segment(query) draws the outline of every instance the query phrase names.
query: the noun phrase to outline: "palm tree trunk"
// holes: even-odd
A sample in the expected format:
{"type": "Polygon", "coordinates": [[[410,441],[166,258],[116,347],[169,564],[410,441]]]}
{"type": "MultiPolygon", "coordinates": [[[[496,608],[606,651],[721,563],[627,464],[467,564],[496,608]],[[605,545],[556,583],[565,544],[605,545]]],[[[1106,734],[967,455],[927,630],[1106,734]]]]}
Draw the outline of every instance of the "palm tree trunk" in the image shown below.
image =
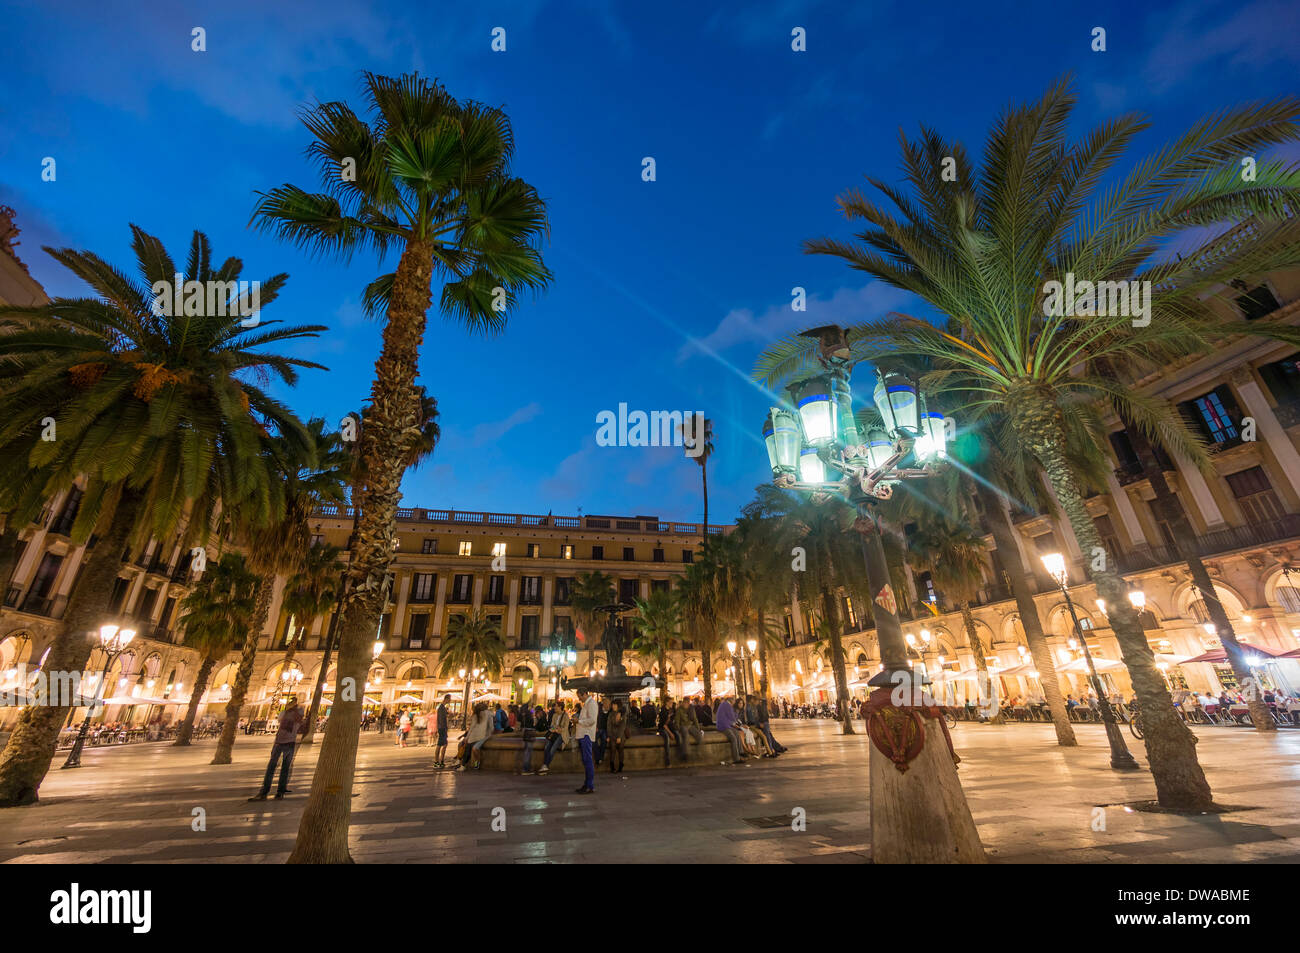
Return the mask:
{"type": "Polygon", "coordinates": [[[1041,620],[1029,583],[1029,575],[1015,542],[1013,527],[1001,494],[978,481],[974,481],[981,500],[989,529],[992,535],[999,563],[1006,574],[1015,600],[1032,659],[1051,715],[1059,746],[1076,746],[1077,742],[1069,718],[1052,654],[1042,627],[1041,620]]]}
{"type": "Polygon", "coordinates": [[[1277,731],[1276,725],[1258,687],[1258,681],[1246,660],[1246,656],[1223,606],[1216,593],[1210,576],[1196,549],[1195,536],[1186,512],[1177,497],[1170,489],[1147,436],[1137,427],[1125,421],[1130,441],[1155,494],[1155,502],[1170,529],[1179,557],[1185,561],[1193,581],[1205,604],[1249,708],[1254,727],[1261,731],[1277,731]]]}
{"type": "Polygon", "coordinates": [[[765,611],[760,608],[757,613],[758,627],[760,675],[759,683],[761,698],[766,701],[769,697],[770,682],[768,672],[767,632],[765,624],[765,611]]]}
{"type": "Polygon", "coordinates": [[[657,654],[657,660],[659,673],[659,677],[662,683],[659,688],[659,704],[660,708],[664,707],[668,681],[667,677],[666,660],[666,650],[661,646],[657,654]]]}
{"type": "MultiPolygon", "coordinates": [[[[703,491],[703,512],[704,530],[702,542],[702,551],[707,552],[709,535],[708,530],[708,501],[707,478],[707,456],[702,454],[701,461],[701,467],[703,491]]],[[[698,439],[703,441],[703,434],[698,439]]]]}
{"type": "Polygon", "coordinates": [[[702,671],[703,691],[705,704],[711,706],[713,698],[712,693],[711,668],[711,651],[703,648],[701,650],[702,671]]]}
{"type": "MultiPolygon", "coordinates": [[[[1001,713],[999,694],[989,672],[985,655],[986,650],[978,633],[969,601],[962,601],[959,608],[975,660],[976,668],[980,674],[982,685],[988,685],[989,700],[995,703],[994,712],[989,720],[991,724],[1000,725],[1006,723],[1001,713]]],[[[981,708],[985,699],[981,698],[981,708]]]]}
{"type": "MultiPolygon", "coordinates": [[[[42,668],[47,677],[65,674],[81,678],[94,645],[89,635],[104,622],[126,544],[137,518],[144,495],[124,487],[115,508],[103,517],[111,521],[107,531],[85,558],[81,578],[71,594],[60,626],[42,668]]],[[[53,760],[58,733],[72,710],[69,706],[39,705],[24,707],[0,757],[0,808],[37,802],[39,787],[53,760]]]]}
{"type": "Polygon", "coordinates": [[[216,661],[214,657],[205,654],[196,676],[185,717],[179,729],[177,738],[174,743],[175,746],[189,746],[192,741],[193,728],[202,696],[207,687],[209,678],[216,661]]]}
{"type": "MultiPolygon", "coordinates": [[[[831,650],[831,665],[836,687],[837,703],[837,714],[841,721],[843,734],[855,734],[850,706],[848,704],[848,687],[838,613],[831,593],[827,585],[823,584],[821,588],[821,594],[831,650]]],[[[828,571],[824,578],[829,577],[828,571]]]]}
{"type": "MultiPolygon", "coordinates": [[[[1196,738],[1176,713],[1166,684],[1156,665],[1136,612],[1127,598],[1127,588],[1112,559],[1090,572],[1099,594],[1110,606],[1109,621],[1120,648],[1142,711],[1145,747],[1162,808],[1191,811],[1209,809],[1213,804],[1212,793],[1195,753],[1196,738]]],[[[1077,479],[1060,449],[1066,445],[1065,429],[1052,395],[1026,386],[1007,401],[1014,427],[1043,466],[1053,490],[1084,552],[1105,551],[1079,490],[1077,479]]]]}
{"type": "Polygon", "coordinates": [[[268,617],[274,582],[274,578],[262,580],[259,584],[253,619],[243,645],[240,662],[225,713],[225,718],[216,751],[210,764],[230,764],[238,726],[239,715],[250,683],[261,634],[268,617]]]}
{"type": "Polygon", "coordinates": [[[364,695],[357,696],[357,686],[363,685],[371,656],[369,644],[378,628],[385,600],[384,581],[391,564],[402,478],[411,458],[410,445],[418,437],[422,408],[416,381],[428,306],[431,302],[432,248],[426,241],[409,240],[396,270],[369,409],[361,432],[360,451],[365,480],[348,575],[351,585],[342,609],[338,672],[340,677],[333,715],[327,724],[308,802],[304,809],[290,863],[349,863],[348,834],[352,791],[364,695]],[[353,689],[349,695],[342,690],[347,684],[353,689]]]}
{"type": "Polygon", "coordinates": [[[323,656],[306,722],[306,729],[299,745],[305,745],[314,744],[315,726],[319,711],[323,687],[326,680],[335,640],[339,613],[337,609],[331,614],[331,620],[327,633],[323,652],[323,656]]]}

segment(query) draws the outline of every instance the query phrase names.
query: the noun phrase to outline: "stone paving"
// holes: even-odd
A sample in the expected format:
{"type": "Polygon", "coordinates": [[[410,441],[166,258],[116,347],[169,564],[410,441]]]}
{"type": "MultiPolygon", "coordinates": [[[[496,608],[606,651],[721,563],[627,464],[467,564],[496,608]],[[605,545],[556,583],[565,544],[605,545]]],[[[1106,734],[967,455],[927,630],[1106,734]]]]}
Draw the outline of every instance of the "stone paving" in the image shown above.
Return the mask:
{"type": "MultiPolygon", "coordinates": [[[[595,796],[576,795],[574,775],[526,776],[432,770],[430,748],[396,748],[390,734],[363,733],[351,831],[352,853],[357,862],[864,862],[871,856],[865,735],[843,737],[829,720],[774,722],[774,732],[792,750],[776,761],[636,773],[622,777],[599,772],[595,796]],[[791,831],[791,811],[798,806],[806,811],[807,831],[791,831]],[[493,808],[504,807],[506,831],[492,830],[493,808]]],[[[1121,805],[1155,796],[1149,773],[1111,771],[1101,726],[1076,726],[1080,748],[1058,749],[1050,725],[991,726],[959,724],[953,735],[963,762],[959,770],[982,838],[993,861],[1060,863],[1194,863],[1295,862],[1300,859],[1300,732],[1263,736],[1247,731],[1201,731],[1200,758],[1219,802],[1237,809],[1222,815],[1187,817],[1128,811],[1121,805]],[[1094,830],[1094,807],[1107,805],[1104,830],[1094,830]]],[[[153,743],[86,751],[81,770],[51,770],[37,806],[0,811],[0,861],[4,863],[106,863],[282,862],[291,850],[319,745],[300,750],[288,799],[248,804],[264,770],[270,737],[238,737],[234,765],[210,766],[211,740],[185,750],[153,743]],[[192,830],[195,807],[206,813],[206,831],[192,830]]],[[[1132,742],[1133,754],[1143,761],[1141,742],[1132,742]]]]}

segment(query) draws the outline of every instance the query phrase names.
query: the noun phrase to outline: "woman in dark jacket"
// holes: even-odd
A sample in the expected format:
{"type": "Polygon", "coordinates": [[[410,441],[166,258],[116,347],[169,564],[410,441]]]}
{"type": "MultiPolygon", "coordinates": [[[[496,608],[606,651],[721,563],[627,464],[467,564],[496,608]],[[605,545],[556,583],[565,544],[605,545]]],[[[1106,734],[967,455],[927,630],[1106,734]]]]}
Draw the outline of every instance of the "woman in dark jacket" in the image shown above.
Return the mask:
{"type": "Polygon", "coordinates": [[[611,774],[623,771],[624,755],[624,743],[630,735],[630,728],[627,715],[623,710],[622,701],[614,700],[608,714],[606,727],[608,746],[608,754],[611,774]]]}

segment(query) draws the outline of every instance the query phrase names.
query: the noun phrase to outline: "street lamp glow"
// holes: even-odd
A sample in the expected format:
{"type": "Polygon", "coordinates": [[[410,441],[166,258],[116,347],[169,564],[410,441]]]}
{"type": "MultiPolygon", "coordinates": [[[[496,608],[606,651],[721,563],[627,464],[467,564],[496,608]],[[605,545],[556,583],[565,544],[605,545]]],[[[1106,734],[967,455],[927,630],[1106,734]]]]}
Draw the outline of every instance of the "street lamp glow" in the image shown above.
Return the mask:
{"type": "Polygon", "coordinates": [[[792,413],[778,408],[772,408],[764,422],[763,434],[769,457],[770,465],[774,475],[794,474],[796,466],[800,444],[798,422],[792,413]]]}
{"type": "Polygon", "coordinates": [[[751,653],[757,651],[757,641],[751,638],[746,643],[747,647],[751,653]]]}
{"type": "Polygon", "coordinates": [[[101,642],[106,644],[112,640],[116,635],[119,629],[118,625],[112,624],[106,624],[101,626],[99,631],[101,642]]]}
{"type": "Polygon", "coordinates": [[[381,640],[374,642],[373,649],[373,657],[377,659],[384,650],[385,646],[385,642],[381,640]]]}
{"type": "Polygon", "coordinates": [[[911,431],[914,435],[917,429],[918,414],[917,393],[916,387],[900,374],[890,373],[881,378],[874,389],[873,398],[881,418],[887,426],[895,430],[911,431]]]}
{"type": "Polygon", "coordinates": [[[818,455],[815,446],[804,447],[799,456],[798,474],[800,482],[809,483],[827,483],[827,469],[825,463],[818,455]]]}
{"type": "Polygon", "coordinates": [[[1099,611],[1104,615],[1106,615],[1106,603],[1104,599],[1098,598],[1096,601],[1096,605],[1099,611]]]}
{"type": "Polygon", "coordinates": [[[737,647],[737,642],[733,640],[726,642],[726,644],[729,654],[735,654],[737,647]]]}
{"type": "Polygon", "coordinates": [[[1068,578],[1066,563],[1064,556],[1059,553],[1050,553],[1042,555],[1042,562],[1047,572],[1059,585],[1064,586],[1068,578]]]}
{"type": "Polygon", "coordinates": [[[824,446],[833,441],[837,435],[837,408],[832,396],[831,382],[827,378],[818,376],[807,380],[796,386],[793,394],[802,425],[805,441],[815,446],[824,446]]]}
{"type": "Polygon", "coordinates": [[[1135,609],[1141,612],[1145,609],[1146,603],[1146,597],[1144,591],[1139,589],[1133,589],[1128,592],[1128,597],[1135,609]]]}
{"type": "Polygon", "coordinates": [[[911,633],[907,633],[905,636],[905,639],[908,645],[914,646],[916,641],[915,635],[911,633]]]}
{"type": "Polygon", "coordinates": [[[930,631],[927,629],[922,629],[920,633],[921,639],[924,644],[929,645],[932,637],[930,631]]]}
{"type": "Polygon", "coordinates": [[[1207,635],[1213,635],[1217,634],[1217,630],[1215,624],[1212,622],[1203,623],[1203,629],[1207,635]]]}

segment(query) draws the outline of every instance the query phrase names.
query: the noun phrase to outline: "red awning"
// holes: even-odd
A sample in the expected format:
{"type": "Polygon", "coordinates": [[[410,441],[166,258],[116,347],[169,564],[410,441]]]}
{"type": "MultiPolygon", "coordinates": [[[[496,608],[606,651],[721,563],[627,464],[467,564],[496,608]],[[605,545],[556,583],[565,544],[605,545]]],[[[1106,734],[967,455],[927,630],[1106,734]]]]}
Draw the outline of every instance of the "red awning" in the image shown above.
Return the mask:
{"type": "MultiPolygon", "coordinates": [[[[1223,662],[1227,660],[1227,654],[1225,649],[1221,647],[1189,659],[1184,664],[1202,662],[1223,662]]],[[[1249,655],[1254,655],[1266,658],[1280,657],[1277,654],[1242,641],[1241,648],[1249,655]]]]}

